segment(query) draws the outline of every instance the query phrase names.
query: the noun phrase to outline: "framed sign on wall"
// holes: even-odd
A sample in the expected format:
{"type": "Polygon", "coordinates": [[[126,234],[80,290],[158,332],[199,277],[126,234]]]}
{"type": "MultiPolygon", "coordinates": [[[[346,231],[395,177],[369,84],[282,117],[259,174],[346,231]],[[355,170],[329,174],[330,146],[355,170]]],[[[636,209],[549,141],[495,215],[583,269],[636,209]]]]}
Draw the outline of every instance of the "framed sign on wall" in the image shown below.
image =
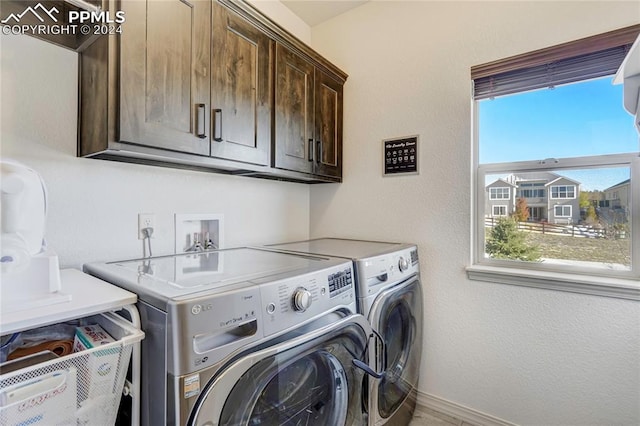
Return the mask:
{"type": "Polygon", "coordinates": [[[383,176],[414,175],[419,173],[418,162],[418,135],[403,137],[383,140],[383,176]]]}

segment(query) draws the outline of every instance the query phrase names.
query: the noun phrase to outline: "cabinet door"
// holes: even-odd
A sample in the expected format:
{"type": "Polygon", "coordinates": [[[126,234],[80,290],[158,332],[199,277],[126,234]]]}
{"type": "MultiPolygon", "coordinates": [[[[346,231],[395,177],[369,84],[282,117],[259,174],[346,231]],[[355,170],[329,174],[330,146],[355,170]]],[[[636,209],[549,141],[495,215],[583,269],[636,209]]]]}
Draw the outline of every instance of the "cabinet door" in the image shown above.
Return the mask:
{"type": "Polygon", "coordinates": [[[154,147],[203,155],[210,154],[208,118],[210,89],[210,30],[211,2],[203,0],[156,0],[138,1],[121,1],[121,10],[125,11],[127,21],[135,24],[125,25],[121,36],[120,81],[120,140],[154,147]]]}
{"type": "Polygon", "coordinates": [[[315,80],[315,134],[316,150],[314,174],[335,177],[341,177],[342,173],[342,127],[343,85],[320,70],[316,69],[315,80]]]}
{"type": "Polygon", "coordinates": [[[314,125],[314,74],[315,66],[277,43],[276,50],[275,122],[275,150],[274,167],[301,172],[311,173],[313,169],[314,125]]]}
{"type": "Polygon", "coordinates": [[[272,42],[270,38],[248,22],[219,4],[213,3],[212,70],[211,102],[212,106],[212,127],[211,156],[269,166],[271,141],[271,74],[272,42]]]}

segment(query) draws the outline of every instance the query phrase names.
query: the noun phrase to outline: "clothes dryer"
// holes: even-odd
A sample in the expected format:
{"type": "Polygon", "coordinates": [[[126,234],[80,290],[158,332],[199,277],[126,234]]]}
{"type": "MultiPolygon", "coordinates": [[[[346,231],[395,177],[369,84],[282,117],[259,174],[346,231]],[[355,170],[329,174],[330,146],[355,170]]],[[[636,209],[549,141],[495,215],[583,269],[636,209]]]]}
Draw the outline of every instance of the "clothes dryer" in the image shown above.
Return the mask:
{"type": "Polygon", "coordinates": [[[416,404],[418,380],[423,341],[423,304],[419,268],[418,251],[416,245],[396,243],[330,238],[312,240],[265,246],[271,249],[285,252],[338,257],[351,260],[354,264],[359,312],[367,318],[373,330],[381,336],[385,344],[371,349],[370,357],[375,360],[375,370],[384,372],[380,380],[370,380],[368,400],[370,413],[369,425],[407,425],[411,420],[416,404]]]}
{"type": "Polygon", "coordinates": [[[240,248],[199,253],[85,265],[85,272],[139,294],[138,307],[146,337],[142,344],[141,423],[145,425],[277,425],[360,426],[368,422],[365,403],[368,344],[373,333],[366,319],[356,312],[356,296],[351,262],[335,258],[274,252],[255,248],[240,248]]]}

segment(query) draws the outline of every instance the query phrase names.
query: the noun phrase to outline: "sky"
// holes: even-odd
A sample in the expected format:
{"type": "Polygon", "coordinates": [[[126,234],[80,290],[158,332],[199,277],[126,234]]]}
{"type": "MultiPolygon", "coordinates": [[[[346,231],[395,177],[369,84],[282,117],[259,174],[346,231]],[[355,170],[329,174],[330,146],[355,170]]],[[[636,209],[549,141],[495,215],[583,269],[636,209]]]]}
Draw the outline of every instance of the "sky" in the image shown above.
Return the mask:
{"type": "MultiPolygon", "coordinates": [[[[612,85],[612,76],[584,82],[479,101],[479,160],[481,164],[597,155],[640,151],[640,145],[633,118],[622,106],[622,85],[612,85]]],[[[630,168],[609,168],[584,171],[558,171],[557,173],[582,182],[582,190],[602,190],[628,179],[630,175],[630,168]]]]}

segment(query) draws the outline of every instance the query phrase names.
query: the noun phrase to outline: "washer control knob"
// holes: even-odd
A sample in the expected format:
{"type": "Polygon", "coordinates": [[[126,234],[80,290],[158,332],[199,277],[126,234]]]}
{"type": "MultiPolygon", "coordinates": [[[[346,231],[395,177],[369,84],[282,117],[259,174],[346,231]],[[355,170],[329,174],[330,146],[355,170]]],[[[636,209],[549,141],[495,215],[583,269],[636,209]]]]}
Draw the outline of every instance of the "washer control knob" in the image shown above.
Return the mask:
{"type": "Polygon", "coordinates": [[[275,303],[269,303],[266,308],[266,310],[268,314],[272,314],[276,311],[276,307],[275,303]]]}
{"type": "Polygon", "coordinates": [[[398,266],[400,271],[403,272],[409,268],[409,261],[406,259],[402,257],[399,258],[398,266]]]}
{"type": "Polygon", "coordinates": [[[312,300],[312,296],[310,292],[306,288],[300,287],[295,290],[293,294],[293,307],[295,311],[303,312],[307,310],[311,306],[312,300]]]}

